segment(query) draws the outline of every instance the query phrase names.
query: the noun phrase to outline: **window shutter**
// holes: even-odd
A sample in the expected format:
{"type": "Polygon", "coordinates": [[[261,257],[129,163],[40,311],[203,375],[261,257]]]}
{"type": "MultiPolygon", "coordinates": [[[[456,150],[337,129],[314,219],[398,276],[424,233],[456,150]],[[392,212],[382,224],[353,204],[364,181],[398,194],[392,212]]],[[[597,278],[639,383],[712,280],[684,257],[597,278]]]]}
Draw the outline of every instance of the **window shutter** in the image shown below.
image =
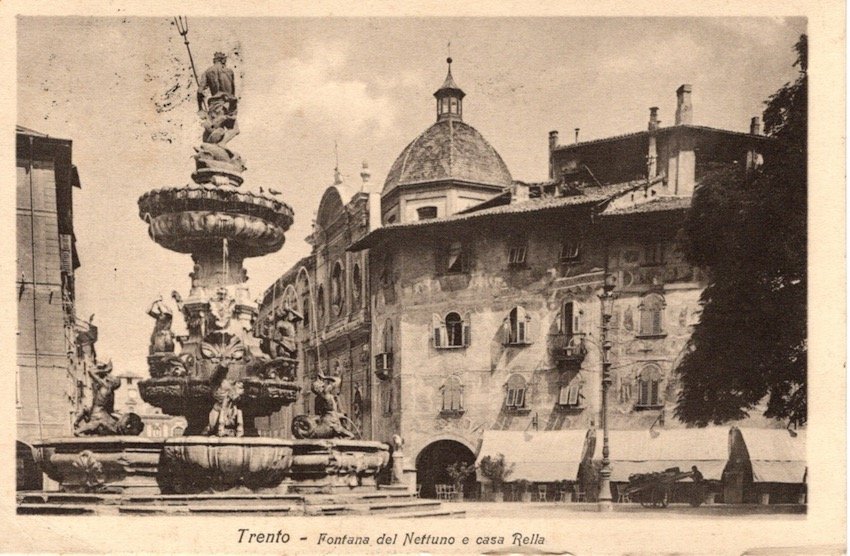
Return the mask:
{"type": "Polygon", "coordinates": [[[527,324],[524,320],[518,320],[517,325],[517,335],[516,342],[521,344],[526,342],[527,336],[527,332],[526,328],[527,324]]]}
{"type": "Polygon", "coordinates": [[[511,336],[512,328],[512,324],[509,316],[506,320],[503,321],[502,327],[503,343],[506,344],[510,344],[512,339],[511,336]]]}
{"type": "Polygon", "coordinates": [[[506,400],[505,403],[506,407],[511,407],[514,405],[515,401],[515,393],[516,391],[514,389],[508,388],[506,396],[506,400]]]}
{"type": "Polygon", "coordinates": [[[570,385],[569,392],[569,405],[577,405],[578,401],[578,384],[574,383],[570,385]]]}
{"type": "Polygon", "coordinates": [[[569,385],[561,385],[559,391],[559,396],[558,403],[561,405],[568,405],[569,401],[569,385]]]}
{"type": "Polygon", "coordinates": [[[652,311],[652,330],[653,334],[660,334],[662,330],[661,323],[661,309],[656,309],[652,311]]]}
{"type": "Polygon", "coordinates": [[[440,315],[432,314],[432,339],[434,347],[437,348],[443,347],[446,343],[444,340],[445,334],[445,326],[440,315]]]}
{"type": "Polygon", "coordinates": [[[658,393],[659,387],[659,380],[651,380],[651,390],[650,405],[659,405],[658,393]]]}
{"type": "Polygon", "coordinates": [[[525,403],[525,397],[526,391],[525,387],[522,388],[517,390],[516,399],[516,407],[524,407],[525,403]]]}
{"type": "Polygon", "coordinates": [[[465,347],[470,345],[471,341],[470,313],[464,314],[464,319],[462,325],[462,345],[465,347]]]}

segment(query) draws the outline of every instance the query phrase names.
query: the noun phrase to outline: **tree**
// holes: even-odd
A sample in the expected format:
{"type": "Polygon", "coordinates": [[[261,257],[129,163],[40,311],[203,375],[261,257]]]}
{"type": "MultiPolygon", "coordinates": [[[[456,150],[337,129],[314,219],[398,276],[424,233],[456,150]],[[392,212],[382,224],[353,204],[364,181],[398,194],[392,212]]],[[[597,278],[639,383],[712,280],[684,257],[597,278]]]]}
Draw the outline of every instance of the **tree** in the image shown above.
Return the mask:
{"type": "Polygon", "coordinates": [[[756,173],[728,168],[715,171],[699,186],[684,228],[685,253],[690,263],[706,269],[710,282],[701,297],[703,312],[677,370],[682,386],[675,413],[681,420],[695,425],[719,424],[748,416],[750,411],[766,400],[765,416],[803,425],[807,417],[806,358],[807,318],[807,37],[803,34],[795,46],[799,75],[793,83],[787,83],[768,99],[763,116],[766,134],[775,139],[764,154],[764,164],[756,173]]]}

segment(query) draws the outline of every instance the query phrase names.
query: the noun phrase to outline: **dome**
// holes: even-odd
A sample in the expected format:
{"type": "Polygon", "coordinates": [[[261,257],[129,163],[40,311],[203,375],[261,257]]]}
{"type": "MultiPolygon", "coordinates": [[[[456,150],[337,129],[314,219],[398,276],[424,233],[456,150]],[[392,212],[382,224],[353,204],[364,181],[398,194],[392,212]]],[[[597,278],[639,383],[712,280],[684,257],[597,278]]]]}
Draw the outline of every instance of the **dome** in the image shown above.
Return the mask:
{"type": "Polygon", "coordinates": [[[498,153],[483,137],[476,129],[457,118],[445,118],[437,122],[422,133],[403,150],[390,169],[382,193],[383,197],[400,186],[447,180],[455,180],[499,187],[507,187],[513,182],[507,167],[498,153]]]}

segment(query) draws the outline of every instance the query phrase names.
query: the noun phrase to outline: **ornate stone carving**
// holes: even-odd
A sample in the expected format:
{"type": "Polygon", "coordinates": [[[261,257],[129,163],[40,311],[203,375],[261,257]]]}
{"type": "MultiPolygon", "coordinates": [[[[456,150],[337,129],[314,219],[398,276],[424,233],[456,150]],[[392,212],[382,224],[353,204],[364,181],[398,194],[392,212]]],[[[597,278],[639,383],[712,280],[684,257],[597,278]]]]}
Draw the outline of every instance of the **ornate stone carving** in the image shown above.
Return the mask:
{"type": "Polygon", "coordinates": [[[163,301],[161,296],[152,304],[147,313],[150,316],[156,321],[151,337],[149,351],[151,355],[158,354],[173,353],[175,346],[174,340],[175,336],[171,328],[173,320],[173,315],[171,310],[163,301]]]}
{"type": "Polygon", "coordinates": [[[114,393],[120,386],[120,380],[111,375],[112,363],[99,364],[95,372],[89,371],[92,381],[92,403],[90,408],[86,408],[78,414],[74,422],[74,436],[97,435],[127,435],[136,436],[142,432],[144,425],[139,416],[134,413],[121,414],[114,412],[114,393]]]}
{"type": "Polygon", "coordinates": [[[226,288],[221,287],[216,290],[215,296],[209,300],[210,318],[210,328],[214,330],[222,330],[228,328],[236,302],[229,294],[226,288]]]}
{"type": "Polygon", "coordinates": [[[297,438],[355,438],[356,434],[353,430],[353,422],[339,410],[337,391],[342,379],[335,376],[325,376],[320,372],[311,384],[311,390],[316,396],[316,410],[319,415],[301,415],[294,417],[292,425],[292,433],[297,438]]]}
{"type": "Polygon", "coordinates": [[[244,422],[242,412],[238,405],[244,392],[242,386],[239,382],[233,383],[224,379],[214,394],[215,403],[209,417],[209,425],[202,433],[212,436],[228,437],[244,437],[244,422]]]}

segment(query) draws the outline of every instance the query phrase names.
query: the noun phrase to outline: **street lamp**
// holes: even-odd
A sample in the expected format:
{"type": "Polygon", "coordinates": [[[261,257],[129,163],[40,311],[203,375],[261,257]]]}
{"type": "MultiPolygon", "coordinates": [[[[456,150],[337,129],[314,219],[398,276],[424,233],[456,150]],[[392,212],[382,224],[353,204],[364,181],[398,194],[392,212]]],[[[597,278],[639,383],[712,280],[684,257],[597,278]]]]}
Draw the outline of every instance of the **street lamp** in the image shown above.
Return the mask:
{"type": "Polygon", "coordinates": [[[611,468],[609,456],[608,421],[608,391],[612,382],[610,374],[611,363],[609,359],[609,353],[613,344],[608,337],[613,310],[615,295],[613,291],[615,286],[606,279],[602,291],[598,296],[601,302],[601,336],[602,358],[602,404],[601,419],[603,431],[602,466],[600,473],[600,481],[598,499],[598,511],[605,512],[613,510],[611,490],[610,486],[611,468]]]}

